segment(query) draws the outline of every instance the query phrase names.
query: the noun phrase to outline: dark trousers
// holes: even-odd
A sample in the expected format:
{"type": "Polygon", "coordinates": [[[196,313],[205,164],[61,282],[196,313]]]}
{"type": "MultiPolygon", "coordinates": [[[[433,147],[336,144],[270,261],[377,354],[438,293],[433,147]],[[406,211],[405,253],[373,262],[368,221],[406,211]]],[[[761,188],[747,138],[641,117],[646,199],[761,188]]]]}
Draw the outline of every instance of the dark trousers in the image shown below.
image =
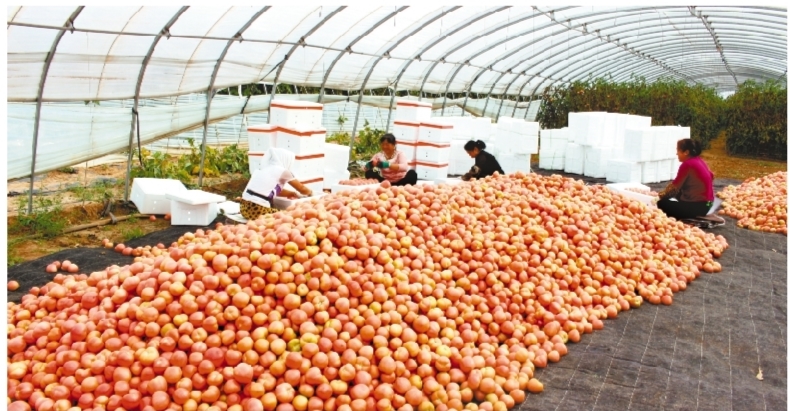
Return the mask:
{"type": "MultiPolygon", "coordinates": [[[[396,186],[415,185],[417,182],[417,175],[415,170],[409,170],[406,174],[404,178],[396,182],[391,182],[392,186],[396,186]]],[[[372,170],[367,170],[365,173],[365,177],[368,179],[375,179],[382,182],[386,179],[380,175],[372,170]]]]}
{"type": "Polygon", "coordinates": [[[706,216],[711,207],[708,202],[694,202],[672,201],[668,199],[658,200],[657,207],[660,209],[668,216],[680,220],[698,217],[706,216]]]}

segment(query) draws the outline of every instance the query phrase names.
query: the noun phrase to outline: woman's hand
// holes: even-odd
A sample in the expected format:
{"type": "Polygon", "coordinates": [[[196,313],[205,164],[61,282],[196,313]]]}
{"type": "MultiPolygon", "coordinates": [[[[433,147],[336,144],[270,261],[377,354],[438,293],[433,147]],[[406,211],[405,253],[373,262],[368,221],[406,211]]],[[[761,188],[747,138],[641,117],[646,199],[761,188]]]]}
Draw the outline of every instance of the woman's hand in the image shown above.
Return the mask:
{"type": "Polygon", "coordinates": [[[392,164],[389,164],[389,169],[393,171],[399,171],[400,167],[400,165],[396,163],[392,164]]]}

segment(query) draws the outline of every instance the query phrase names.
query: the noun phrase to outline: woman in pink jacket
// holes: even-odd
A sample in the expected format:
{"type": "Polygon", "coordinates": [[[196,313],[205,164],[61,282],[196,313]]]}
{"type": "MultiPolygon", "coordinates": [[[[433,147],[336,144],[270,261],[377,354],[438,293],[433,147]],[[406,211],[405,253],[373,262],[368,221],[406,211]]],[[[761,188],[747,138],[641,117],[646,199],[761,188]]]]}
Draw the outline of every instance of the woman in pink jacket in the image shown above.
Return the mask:
{"type": "Polygon", "coordinates": [[[714,176],[700,155],[702,150],[701,143],[690,139],[678,140],[677,147],[677,157],[681,163],[676,178],[660,193],[657,205],[666,215],[680,220],[706,216],[712,205],[714,198],[713,182],[714,176]]]}
{"type": "Polygon", "coordinates": [[[413,185],[417,183],[417,173],[409,168],[408,160],[404,153],[397,150],[395,136],[391,134],[386,134],[380,138],[381,151],[373,156],[370,162],[365,165],[365,177],[369,179],[375,179],[381,182],[385,180],[389,181],[394,186],[413,185]],[[380,169],[380,174],[374,171],[374,167],[380,169]]]}

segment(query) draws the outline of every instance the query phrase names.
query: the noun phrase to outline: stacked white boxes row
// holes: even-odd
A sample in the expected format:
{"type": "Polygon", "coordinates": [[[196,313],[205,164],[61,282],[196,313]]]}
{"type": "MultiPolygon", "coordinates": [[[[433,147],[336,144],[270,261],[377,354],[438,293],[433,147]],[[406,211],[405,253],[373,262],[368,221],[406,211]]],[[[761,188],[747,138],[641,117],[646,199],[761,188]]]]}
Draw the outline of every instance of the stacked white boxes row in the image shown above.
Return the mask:
{"type": "Polygon", "coordinates": [[[446,180],[449,169],[454,128],[452,124],[437,118],[431,118],[432,105],[428,103],[409,101],[398,101],[393,126],[393,134],[396,138],[398,149],[406,155],[410,168],[416,171],[419,180],[439,181],[446,180]]]}
{"type": "Polygon", "coordinates": [[[569,173],[578,174],[596,178],[604,178],[615,183],[651,183],[670,180],[674,177],[679,166],[675,153],[676,141],[690,137],[690,128],[671,126],[651,127],[651,117],[615,113],[595,112],[583,112],[579,113],[569,113],[568,128],[541,131],[540,168],[562,170],[569,173]]]}

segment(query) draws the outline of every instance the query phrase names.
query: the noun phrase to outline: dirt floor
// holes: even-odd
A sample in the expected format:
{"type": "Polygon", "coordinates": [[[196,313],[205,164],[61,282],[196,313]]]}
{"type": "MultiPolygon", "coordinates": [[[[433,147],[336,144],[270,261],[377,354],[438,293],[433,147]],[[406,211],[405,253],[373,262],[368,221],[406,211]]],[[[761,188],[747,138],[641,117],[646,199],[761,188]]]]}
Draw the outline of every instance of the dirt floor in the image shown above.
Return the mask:
{"type": "Polygon", "coordinates": [[[757,159],[743,158],[730,156],[726,153],[724,132],[718,138],[712,141],[708,150],[703,151],[701,156],[706,162],[717,179],[722,178],[741,180],[741,181],[751,177],[761,177],[779,171],[788,171],[787,163],[781,161],[757,159]]]}
{"type": "MultiPolygon", "coordinates": [[[[581,343],[569,345],[569,354],[558,363],[537,371],[536,376],[544,383],[544,393],[529,395],[519,410],[776,410],[787,410],[787,239],[784,235],[762,233],[737,228],[734,219],[726,218],[726,225],[710,231],[724,236],[731,245],[720,260],[724,270],[716,274],[704,274],[685,291],[677,293],[672,307],[645,304],[638,309],[620,313],[617,319],[605,321],[605,329],[583,337],[581,343]]],[[[52,277],[43,270],[50,261],[68,259],[80,266],[82,272],[97,271],[114,264],[123,265],[131,263],[132,259],[109,250],[81,247],[65,250],[9,268],[8,279],[20,281],[20,290],[8,293],[9,301],[18,301],[29,287],[44,285],[52,277]]],[[[132,246],[163,244],[168,245],[184,233],[199,227],[167,227],[127,243],[132,246]]],[[[737,181],[717,178],[716,191],[737,181]]],[[[601,180],[583,178],[586,183],[595,184],[601,180]]],[[[536,170],[539,174],[557,174],[552,171],[536,170]]]]}

